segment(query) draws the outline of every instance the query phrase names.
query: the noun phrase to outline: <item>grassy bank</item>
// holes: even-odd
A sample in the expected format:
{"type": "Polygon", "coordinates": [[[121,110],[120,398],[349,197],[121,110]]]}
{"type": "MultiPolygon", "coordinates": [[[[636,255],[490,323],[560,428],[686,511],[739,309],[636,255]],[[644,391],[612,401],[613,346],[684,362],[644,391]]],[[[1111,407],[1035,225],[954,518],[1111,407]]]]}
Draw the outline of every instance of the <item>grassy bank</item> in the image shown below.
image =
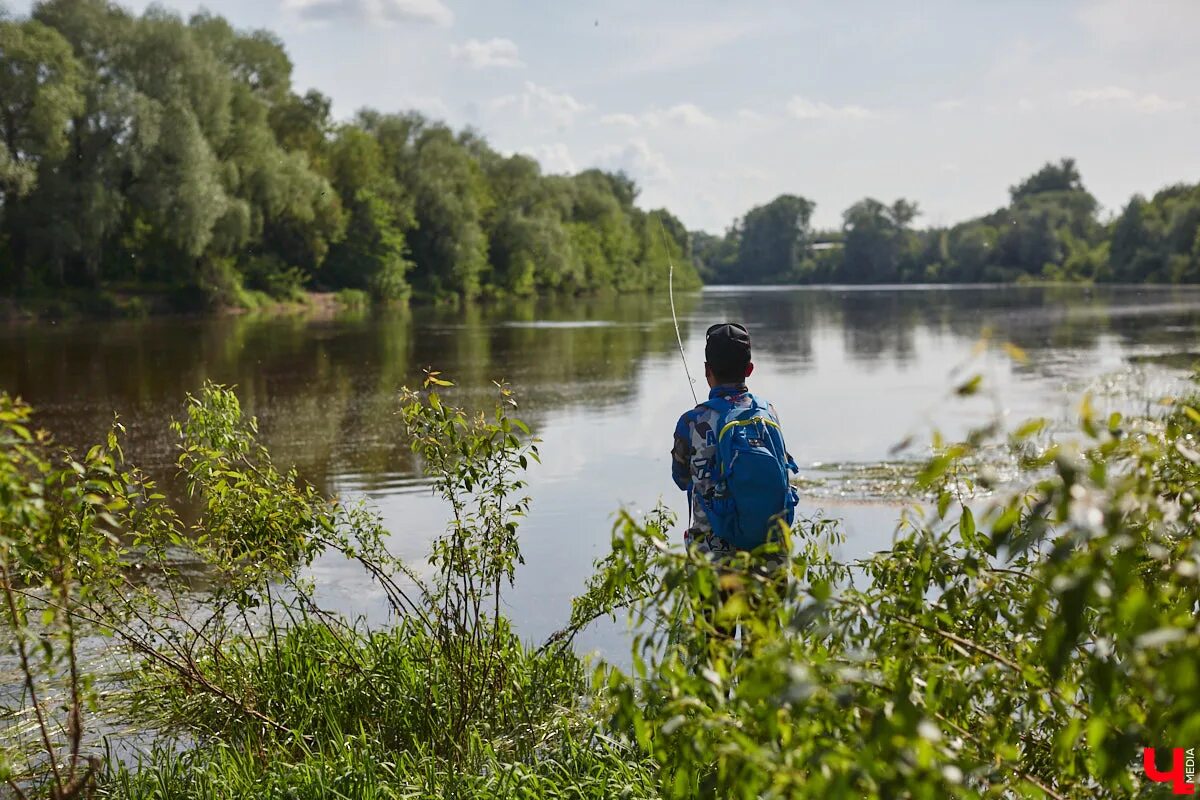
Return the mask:
{"type": "Polygon", "coordinates": [[[255,313],[274,314],[305,313],[320,316],[329,316],[344,310],[364,309],[372,304],[365,293],[350,290],[335,292],[316,292],[300,291],[284,298],[277,298],[260,291],[243,290],[236,298],[209,302],[181,296],[176,291],[152,289],[64,290],[52,293],[27,295],[0,300],[0,324],[15,324],[45,321],[133,319],[160,316],[207,314],[221,315],[255,313]]]}
{"type": "Polygon", "coordinates": [[[437,658],[437,646],[418,625],[403,623],[388,632],[337,632],[316,619],[301,620],[264,646],[242,643],[230,648],[220,664],[199,665],[230,694],[259,698],[258,709],[287,730],[272,730],[153,670],[140,679],[156,690],[141,698],[139,711],[168,730],[183,728],[200,746],[183,752],[164,746],[137,769],[114,765],[104,779],[102,796],[141,798],[282,796],[299,798],[435,796],[540,797],[643,797],[652,795],[651,775],[630,749],[598,739],[596,710],[583,707],[591,688],[581,662],[569,651],[534,652],[505,629],[497,652],[504,665],[466,730],[456,727],[457,671],[437,658]]]}
{"type": "MultiPolygon", "coordinates": [[[[910,481],[930,507],[904,510],[891,549],[850,564],[832,558],[841,534],[833,519],[800,519],[787,536],[785,567],[770,574],[749,554],[715,572],[702,555],[670,547],[670,515],[618,516],[611,549],[564,616],[564,629],[541,645],[516,638],[500,610],[520,559],[519,522],[531,509],[520,475],[538,455],[536,438],[508,413],[512,398],[504,387],[488,415],[454,408],[450,384],[431,372],[422,391],[405,393],[400,408],[411,443],[450,515],[421,575],[388,551],[388,534],[370,510],[333,503],[273,463],[232,393],[217,386],[190,400],[181,422],[179,465],[200,513],[184,524],[146,478],[122,460],[119,428],[92,450],[63,461],[46,437],[29,430],[29,410],[5,398],[0,406],[0,522],[23,535],[0,540],[0,580],[22,699],[2,713],[3,778],[16,796],[143,798],[657,797],[938,798],[1143,796],[1158,788],[1141,771],[1143,745],[1180,746],[1200,739],[1200,712],[1191,701],[1200,683],[1200,541],[1200,412],[1194,399],[1169,399],[1158,417],[1125,418],[1082,405],[1079,430],[1070,438],[1047,436],[1043,420],[1006,428],[997,419],[958,442],[941,441],[910,481]],[[77,656],[82,636],[105,633],[111,658],[134,659],[128,713],[159,735],[138,761],[108,761],[87,733],[108,710],[77,656]],[[352,559],[391,606],[395,624],[371,630],[320,607],[302,573],[318,554],[352,559]],[[593,619],[627,613],[636,623],[629,669],[581,663],[570,643],[593,619]],[[1005,447],[1025,478],[1017,491],[999,491],[975,467],[1005,447]],[[193,592],[180,559],[205,572],[211,591],[193,592]]],[[[974,377],[958,387],[964,397],[980,389],[974,377]]]]}

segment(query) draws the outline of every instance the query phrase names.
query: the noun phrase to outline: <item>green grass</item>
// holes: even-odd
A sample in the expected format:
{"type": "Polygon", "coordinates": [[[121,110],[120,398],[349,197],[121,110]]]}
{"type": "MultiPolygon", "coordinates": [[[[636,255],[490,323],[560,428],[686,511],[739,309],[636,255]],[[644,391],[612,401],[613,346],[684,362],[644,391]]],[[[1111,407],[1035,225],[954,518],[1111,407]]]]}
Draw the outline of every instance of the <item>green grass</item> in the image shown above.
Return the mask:
{"type": "Polygon", "coordinates": [[[155,800],[258,798],[288,798],[292,800],[364,800],[437,797],[530,800],[541,798],[571,798],[575,800],[635,799],[656,797],[649,773],[619,750],[601,742],[587,747],[571,741],[535,762],[505,761],[493,757],[479,772],[463,772],[425,757],[420,751],[393,751],[373,737],[361,735],[340,735],[316,745],[297,743],[292,748],[253,752],[221,742],[188,751],[158,750],[150,758],[150,766],[139,771],[119,768],[107,776],[98,797],[155,800]]]}
{"type": "Polygon", "coordinates": [[[233,645],[219,664],[200,663],[206,677],[238,696],[255,698],[255,709],[293,731],[283,735],[151,668],[141,676],[143,689],[133,710],[148,724],[199,744],[187,750],[164,743],[137,765],[110,764],[100,796],[116,798],[280,798],[545,797],[652,797],[650,769],[628,757],[620,746],[599,737],[583,663],[569,650],[538,655],[502,625],[498,635],[500,672],[467,731],[455,733],[449,711],[458,696],[452,671],[438,661],[429,639],[419,626],[403,622],[384,632],[346,632],[309,619],[272,638],[233,645]]]}
{"type": "Polygon", "coordinates": [[[364,309],[370,306],[371,302],[370,296],[367,292],[360,289],[341,289],[336,294],[336,300],[340,307],[349,310],[359,310],[364,309]]]}

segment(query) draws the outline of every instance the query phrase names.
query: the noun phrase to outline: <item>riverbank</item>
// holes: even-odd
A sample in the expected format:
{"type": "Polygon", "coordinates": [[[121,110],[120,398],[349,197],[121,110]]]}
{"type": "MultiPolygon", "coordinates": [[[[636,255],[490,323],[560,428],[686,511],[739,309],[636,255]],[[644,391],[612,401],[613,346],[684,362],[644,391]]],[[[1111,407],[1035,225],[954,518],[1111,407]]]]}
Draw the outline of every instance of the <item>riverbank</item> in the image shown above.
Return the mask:
{"type": "Polygon", "coordinates": [[[58,293],[18,298],[0,298],[0,325],[14,325],[77,320],[110,320],[155,317],[232,316],[254,313],[277,315],[304,313],[318,318],[331,317],[341,311],[366,307],[369,301],[355,292],[303,292],[290,299],[277,299],[260,292],[246,293],[246,302],[239,304],[220,304],[198,308],[193,304],[182,302],[172,292],[152,290],[118,290],[84,291],[72,290],[58,293]]]}
{"type": "MultiPolygon", "coordinates": [[[[594,298],[617,296],[652,296],[663,291],[655,289],[630,290],[600,289],[578,292],[550,292],[538,294],[516,294],[490,288],[468,301],[457,295],[435,295],[415,291],[405,299],[381,303],[374,301],[367,292],[351,289],[332,291],[297,290],[288,298],[277,298],[263,292],[241,290],[234,302],[201,302],[189,294],[181,296],[179,292],[150,289],[107,289],[100,291],[67,290],[59,293],[15,298],[0,296],[0,326],[79,320],[131,320],[151,318],[213,318],[251,315],[282,316],[302,314],[315,319],[328,319],[344,312],[358,312],[376,308],[436,307],[455,308],[466,305],[485,306],[515,302],[594,298]]],[[[695,288],[677,288],[676,295],[693,293],[695,288]]]]}
{"type": "Polygon", "coordinates": [[[1138,796],[1148,790],[1138,743],[1155,734],[1182,742],[1200,721],[1192,703],[1200,642],[1190,611],[1200,600],[1194,544],[1200,515],[1190,491],[1200,479],[1198,398],[1179,400],[1150,417],[1108,417],[1082,405],[1078,450],[1040,437],[1041,424],[982,428],[962,442],[940,444],[914,479],[914,488],[937,495],[936,509],[903,515],[889,549],[851,563],[833,556],[843,534],[829,518],[797,519],[783,580],[766,580],[747,555],[724,567],[719,595],[708,558],[671,544],[669,512],[618,513],[609,547],[541,647],[516,635],[502,610],[522,554],[516,529],[529,512],[522,477],[539,452],[525,425],[506,414],[512,396],[499,384],[493,416],[453,407],[454,387],[432,371],[422,391],[402,393],[398,410],[435,491],[453,509],[472,509],[431,543],[428,573],[418,574],[387,549],[392,539],[372,512],[331,501],[275,466],[233,392],[210,385],[187,405],[178,464],[204,509],[186,528],[137,472],[125,472],[116,435],[64,466],[54,466],[51,444],[29,433],[31,409],[0,396],[0,483],[21,544],[0,543],[0,584],[26,690],[16,714],[0,715],[0,747],[16,797],[149,799],[250,797],[654,798],[778,796],[804,798],[1138,796]],[[106,631],[109,656],[137,662],[124,674],[136,690],[129,713],[159,734],[138,758],[122,763],[83,737],[105,702],[75,656],[84,630],[106,631]],[[321,606],[308,589],[300,566],[339,555],[364,569],[360,584],[385,595],[393,613],[377,626],[321,606]],[[626,614],[637,620],[630,671],[608,662],[589,672],[571,643],[593,620],[626,614]],[[1027,487],[977,503],[972,462],[992,445],[1020,451],[1027,487]],[[214,578],[201,593],[162,559],[168,548],[185,550],[214,578]],[[60,519],[79,521],[64,538],[60,519]],[[36,640],[47,657],[29,657],[36,640]],[[728,636],[738,625],[753,638],[728,636]]]}

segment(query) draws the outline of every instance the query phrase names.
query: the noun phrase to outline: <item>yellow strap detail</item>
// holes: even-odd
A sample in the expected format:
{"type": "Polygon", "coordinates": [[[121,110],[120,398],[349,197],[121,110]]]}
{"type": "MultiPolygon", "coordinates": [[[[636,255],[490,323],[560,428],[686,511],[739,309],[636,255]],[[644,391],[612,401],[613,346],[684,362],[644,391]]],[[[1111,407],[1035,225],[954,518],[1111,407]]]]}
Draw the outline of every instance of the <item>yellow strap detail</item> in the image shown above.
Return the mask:
{"type": "Polygon", "coordinates": [[[768,418],[762,417],[756,417],[748,420],[737,420],[727,423],[720,431],[718,437],[718,441],[732,428],[736,426],[742,426],[755,424],[761,422],[780,428],[778,424],[768,418]]]}

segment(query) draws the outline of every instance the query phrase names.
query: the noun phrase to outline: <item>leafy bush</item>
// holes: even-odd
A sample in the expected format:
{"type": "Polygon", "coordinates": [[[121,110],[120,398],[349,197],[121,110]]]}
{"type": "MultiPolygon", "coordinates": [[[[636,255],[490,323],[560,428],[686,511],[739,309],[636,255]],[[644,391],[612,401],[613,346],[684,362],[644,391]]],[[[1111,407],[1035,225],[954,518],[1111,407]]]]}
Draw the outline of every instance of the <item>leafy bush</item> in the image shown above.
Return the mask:
{"type": "Polygon", "coordinates": [[[278,257],[273,255],[248,257],[241,266],[247,288],[263,292],[275,300],[301,302],[305,299],[304,289],[308,279],[303,270],[294,266],[289,266],[278,257]]]}
{"type": "Polygon", "coordinates": [[[348,310],[359,310],[367,308],[370,303],[370,297],[365,291],[356,289],[341,289],[336,294],[336,299],[339,306],[348,310]]]}
{"type": "Polygon", "coordinates": [[[369,289],[371,296],[380,303],[400,302],[407,300],[411,292],[411,288],[406,277],[407,265],[399,260],[391,260],[381,265],[376,273],[369,278],[369,289]]]}
{"type": "Polygon", "coordinates": [[[1088,403],[1083,404],[1080,444],[1041,441],[1042,421],[1025,424],[1005,439],[1017,452],[1033,481],[984,505],[963,493],[978,482],[958,467],[991,443],[998,428],[979,429],[964,442],[939,446],[918,484],[937,493],[932,510],[906,514],[891,549],[847,566],[834,563],[818,540],[829,532],[824,522],[799,526],[787,575],[767,579],[748,558],[716,573],[699,555],[666,548],[660,527],[626,519],[609,557],[576,610],[629,605],[638,620],[651,621],[635,642],[633,675],[612,671],[603,678],[618,707],[611,724],[655,766],[662,795],[673,797],[1127,797],[1151,790],[1141,767],[1142,747],[1187,747],[1200,736],[1200,710],[1194,701],[1200,681],[1200,544],[1196,541],[1200,416],[1193,404],[1175,400],[1163,419],[1097,418],[1088,403]],[[708,620],[744,626],[742,643],[733,642],[708,620]]]}
{"type": "MultiPolygon", "coordinates": [[[[1085,401],[1077,437],[1052,439],[1036,419],[1008,433],[994,422],[958,442],[937,441],[916,482],[931,504],[906,509],[890,550],[844,564],[830,555],[841,536],[833,520],[803,519],[788,534],[782,568],[768,571],[759,552],[715,568],[703,555],[668,546],[669,513],[618,517],[611,551],[573,605],[567,627],[536,650],[516,638],[499,609],[519,559],[518,521],[529,509],[519,474],[538,453],[502,385],[492,415],[469,414],[442,399],[448,382],[431,372],[422,391],[404,393],[402,411],[414,447],[452,517],[431,550],[432,577],[425,581],[388,552],[375,515],[327,501],[292,473],[276,469],[229,389],[207,386],[178,424],[181,468],[198,513],[185,525],[146,478],[122,460],[119,426],[83,457],[58,458],[47,436],[29,431],[30,409],[0,396],[0,524],[22,535],[0,540],[0,580],[25,698],[3,718],[4,776],[15,793],[125,797],[403,797],[1129,797],[1153,790],[1141,771],[1142,747],[1186,747],[1200,736],[1200,630],[1200,545],[1196,541],[1200,416],[1194,401],[1172,400],[1159,418],[1100,417],[1085,401]],[[76,654],[87,631],[102,631],[141,658],[133,711],[165,730],[182,730],[190,750],[161,741],[138,768],[100,763],[83,735],[99,696],[76,654]],[[363,629],[317,606],[299,571],[322,551],[356,560],[384,591],[399,621],[384,630],[363,629]],[[590,683],[569,643],[592,619],[629,611],[636,622],[631,671],[599,664],[590,683]],[[1018,491],[1000,491],[977,465],[998,446],[1009,447],[1025,471],[1018,491]],[[182,563],[200,564],[211,590],[197,596],[182,563]]],[[[972,378],[958,392],[973,395],[981,383],[972,378]]]]}

